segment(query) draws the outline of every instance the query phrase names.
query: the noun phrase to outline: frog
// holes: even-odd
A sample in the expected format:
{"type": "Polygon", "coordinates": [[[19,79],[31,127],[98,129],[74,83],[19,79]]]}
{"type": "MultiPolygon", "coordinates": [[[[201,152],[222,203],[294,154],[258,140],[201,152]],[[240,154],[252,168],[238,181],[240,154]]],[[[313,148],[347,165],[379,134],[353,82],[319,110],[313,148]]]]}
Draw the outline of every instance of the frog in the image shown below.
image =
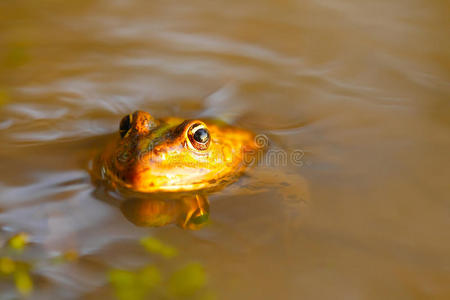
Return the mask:
{"type": "Polygon", "coordinates": [[[254,164],[263,151],[265,146],[258,143],[257,135],[251,131],[228,124],[219,120],[207,119],[185,119],[177,117],[155,118],[148,112],[138,110],[123,117],[120,122],[118,132],[99,155],[94,164],[95,178],[107,184],[108,189],[116,191],[126,199],[121,206],[122,213],[131,221],[139,226],[161,226],[174,223],[183,228],[195,229],[207,221],[209,214],[208,195],[221,189],[238,180],[248,167],[254,164]]]}

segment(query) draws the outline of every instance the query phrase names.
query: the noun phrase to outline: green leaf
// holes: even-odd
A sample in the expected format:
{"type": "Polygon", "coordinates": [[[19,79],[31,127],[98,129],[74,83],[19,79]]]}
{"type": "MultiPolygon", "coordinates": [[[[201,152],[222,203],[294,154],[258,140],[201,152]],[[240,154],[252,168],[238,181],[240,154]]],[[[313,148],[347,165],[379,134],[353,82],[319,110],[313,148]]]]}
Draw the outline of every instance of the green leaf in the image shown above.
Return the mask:
{"type": "Polygon", "coordinates": [[[11,274],[15,271],[16,267],[16,265],[14,261],[11,258],[7,257],[1,257],[0,260],[0,274],[7,275],[11,274]]]}
{"type": "Polygon", "coordinates": [[[144,246],[147,251],[153,254],[157,254],[161,255],[166,258],[171,258],[177,255],[179,253],[178,252],[174,247],[167,245],[163,243],[159,240],[155,238],[151,237],[141,238],[140,243],[143,247],[144,246]]]}
{"type": "Polygon", "coordinates": [[[161,276],[159,270],[153,266],[149,266],[137,271],[136,272],[116,269],[109,272],[109,280],[115,289],[116,295],[119,300],[136,300],[147,299],[149,294],[161,281],[161,276]]]}
{"type": "Polygon", "coordinates": [[[146,287],[151,288],[153,288],[157,286],[161,281],[161,276],[159,270],[154,266],[148,266],[138,272],[138,274],[139,284],[146,287]]]}
{"type": "Polygon", "coordinates": [[[10,238],[8,242],[8,246],[15,250],[23,250],[28,242],[29,240],[29,235],[26,233],[22,232],[20,233],[19,233],[10,238]]]}
{"type": "Polygon", "coordinates": [[[21,294],[25,296],[30,294],[32,292],[33,288],[33,284],[32,280],[28,271],[23,269],[18,269],[14,274],[14,279],[17,291],[21,294]]]}
{"type": "Polygon", "coordinates": [[[114,269],[116,270],[111,270],[109,273],[109,280],[112,284],[123,287],[123,286],[127,286],[131,287],[134,283],[135,278],[135,274],[134,273],[130,271],[122,270],[114,269]]]}
{"type": "Polygon", "coordinates": [[[120,300],[139,300],[144,298],[145,292],[138,288],[136,283],[137,281],[137,276],[133,272],[122,270],[112,270],[109,274],[109,280],[115,289],[116,297],[120,300]]]}
{"type": "Polygon", "coordinates": [[[172,295],[179,297],[186,297],[191,296],[201,289],[205,287],[206,283],[206,275],[204,269],[202,265],[198,263],[191,263],[176,272],[170,277],[169,283],[169,290],[172,295]]]}

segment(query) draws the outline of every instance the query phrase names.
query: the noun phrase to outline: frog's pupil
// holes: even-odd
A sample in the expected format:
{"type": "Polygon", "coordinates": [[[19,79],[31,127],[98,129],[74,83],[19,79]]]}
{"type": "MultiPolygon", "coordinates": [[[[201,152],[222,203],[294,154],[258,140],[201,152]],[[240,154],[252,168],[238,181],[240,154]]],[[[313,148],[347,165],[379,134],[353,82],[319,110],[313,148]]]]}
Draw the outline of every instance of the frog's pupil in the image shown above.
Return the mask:
{"type": "Polygon", "coordinates": [[[203,144],[208,142],[209,140],[209,133],[206,129],[202,128],[199,128],[194,134],[194,140],[198,142],[203,144]]]}

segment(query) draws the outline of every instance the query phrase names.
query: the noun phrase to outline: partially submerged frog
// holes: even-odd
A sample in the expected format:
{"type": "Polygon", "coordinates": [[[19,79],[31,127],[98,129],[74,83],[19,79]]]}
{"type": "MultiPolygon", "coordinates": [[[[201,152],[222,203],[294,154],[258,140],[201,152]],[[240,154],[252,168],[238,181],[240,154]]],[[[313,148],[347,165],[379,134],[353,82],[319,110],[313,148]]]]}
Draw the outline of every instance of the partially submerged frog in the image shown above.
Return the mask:
{"type": "Polygon", "coordinates": [[[129,196],[138,197],[124,202],[122,209],[126,217],[139,225],[160,226],[170,223],[176,223],[182,227],[192,228],[191,224],[198,224],[207,219],[209,204],[206,198],[207,193],[218,190],[238,179],[249,164],[253,163],[262,149],[255,139],[255,135],[249,131],[218,122],[202,120],[187,120],[176,118],[155,119],[147,112],[137,111],[121,119],[118,136],[109,144],[96,161],[94,171],[97,170],[97,177],[106,182],[111,188],[129,196]]]}

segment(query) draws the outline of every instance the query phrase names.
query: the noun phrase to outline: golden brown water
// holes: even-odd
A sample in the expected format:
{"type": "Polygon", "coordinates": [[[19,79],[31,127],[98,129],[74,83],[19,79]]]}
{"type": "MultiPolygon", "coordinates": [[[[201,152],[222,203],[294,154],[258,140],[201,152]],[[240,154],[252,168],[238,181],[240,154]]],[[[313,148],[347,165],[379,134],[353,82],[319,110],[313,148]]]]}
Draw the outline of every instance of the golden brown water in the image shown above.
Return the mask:
{"type": "Polygon", "coordinates": [[[450,299],[450,47],[449,1],[404,0],[390,1],[349,0],[267,1],[32,1],[1,1],[0,6],[0,237],[0,257],[24,262],[27,270],[6,275],[5,260],[0,261],[0,299],[16,299],[17,290],[33,299],[95,299],[117,297],[136,299],[153,296],[158,299],[186,298],[188,294],[197,299],[450,299]],[[187,118],[206,116],[220,117],[269,136],[273,143],[288,153],[301,149],[302,164],[260,166],[236,184],[210,197],[211,222],[199,231],[182,230],[173,225],[157,228],[135,227],[112,203],[99,200],[87,170],[94,153],[103,147],[109,133],[116,132],[120,117],[139,108],[159,117],[175,115],[187,118]],[[31,241],[22,252],[7,248],[6,241],[19,232],[28,232],[31,241]],[[147,287],[144,294],[122,295],[123,290],[138,290],[154,279],[156,271],[162,274],[157,287],[147,287]],[[174,247],[146,251],[146,236],[174,247]],[[125,284],[119,269],[134,272],[131,286],[125,284]],[[194,278],[193,288],[183,294],[186,277],[194,278]]]}

